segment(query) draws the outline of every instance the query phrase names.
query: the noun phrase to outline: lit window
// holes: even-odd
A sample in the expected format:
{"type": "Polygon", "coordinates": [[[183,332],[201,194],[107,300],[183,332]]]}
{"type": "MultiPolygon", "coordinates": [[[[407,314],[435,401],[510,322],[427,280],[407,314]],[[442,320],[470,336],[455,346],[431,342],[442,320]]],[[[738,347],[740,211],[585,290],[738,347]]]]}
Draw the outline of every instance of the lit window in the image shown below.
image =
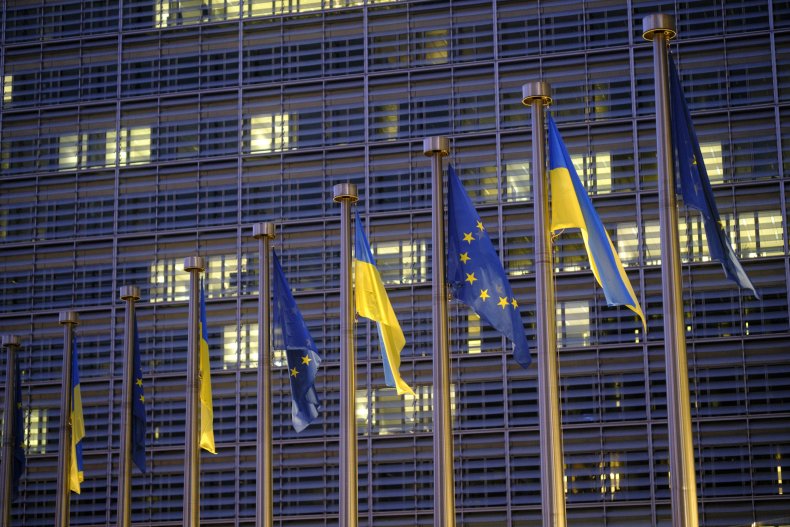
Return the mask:
{"type": "Polygon", "coordinates": [[[136,127],[131,129],[122,128],[120,132],[120,141],[116,142],[116,132],[113,130],[107,132],[105,164],[112,167],[118,159],[120,165],[139,164],[150,162],[151,146],[151,127],[136,127]]]}
{"type": "Polygon", "coordinates": [[[377,114],[374,119],[376,129],[378,134],[386,138],[393,139],[397,137],[398,129],[398,106],[395,104],[377,106],[376,109],[377,114]]]}
{"type": "Polygon", "coordinates": [[[703,157],[706,170],[711,184],[723,183],[724,177],[722,154],[722,146],[720,142],[715,142],[713,143],[700,143],[700,149],[703,157]]]}
{"type": "Polygon", "coordinates": [[[476,313],[470,312],[467,318],[467,325],[468,331],[467,338],[468,354],[477,354],[481,353],[482,347],[480,317],[476,313]]]}
{"type": "Polygon", "coordinates": [[[280,151],[288,148],[289,142],[289,114],[282,115],[263,115],[253,116],[250,121],[251,131],[251,136],[250,149],[251,153],[280,151]]]}
{"type": "Polygon", "coordinates": [[[428,281],[428,268],[427,245],[425,241],[415,243],[400,241],[379,242],[372,250],[384,285],[393,284],[412,284],[428,281]]]}
{"type": "Polygon", "coordinates": [[[448,43],[447,45],[448,30],[443,29],[424,31],[424,41],[422,47],[424,54],[425,61],[431,64],[442,64],[447,63],[448,59],[448,43]]]}
{"type": "Polygon", "coordinates": [[[570,156],[576,170],[589,194],[599,194],[610,193],[612,188],[611,155],[607,152],[594,154],[590,157],[583,155],[570,156]]]}
{"type": "Polygon", "coordinates": [[[188,300],[189,276],[184,270],[183,265],[183,260],[171,259],[167,259],[152,264],[150,268],[150,303],[188,300]]]}
{"type": "Polygon", "coordinates": [[[25,449],[29,452],[43,454],[47,453],[46,447],[47,445],[48,423],[47,408],[31,408],[27,410],[27,420],[28,426],[25,436],[25,449]]]}
{"type": "MultiPolygon", "coordinates": [[[[433,385],[414,386],[415,395],[408,394],[398,395],[394,388],[383,388],[371,390],[371,395],[369,400],[365,390],[356,390],[356,412],[357,427],[365,429],[369,423],[372,434],[385,435],[396,433],[412,432],[423,424],[430,426],[432,409],[433,385]]],[[[455,384],[450,384],[450,403],[451,419],[456,413],[456,391],[455,384]]]]}
{"type": "Polygon", "coordinates": [[[628,267],[629,265],[638,263],[639,254],[638,229],[635,222],[624,222],[616,224],[616,243],[617,253],[624,267],[628,267]]]}
{"type": "Polygon", "coordinates": [[[556,310],[557,336],[558,347],[577,346],[590,346],[590,310],[588,301],[567,301],[565,302],[558,302],[556,310]]]}
{"type": "MultiPolygon", "coordinates": [[[[738,214],[738,236],[740,240],[739,249],[740,255],[745,258],[752,258],[784,254],[783,230],[781,213],[777,210],[773,210],[742,213],[738,214]]],[[[730,229],[731,237],[734,237],[734,229],[730,229]]]]}
{"type": "Polygon", "coordinates": [[[658,220],[644,221],[643,233],[644,231],[644,264],[651,266],[661,264],[660,249],[660,229],[658,220]]]}
{"type": "Polygon", "coordinates": [[[12,102],[13,94],[13,75],[8,74],[4,75],[3,82],[3,102],[8,103],[12,102]]]}
{"type": "Polygon", "coordinates": [[[524,160],[522,161],[515,161],[504,165],[505,191],[505,196],[508,201],[526,201],[530,195],[531,191],[530,165],[529,161],[524,160]]]}
{"type": "Polygon", "coordinates": [[[59,137],[59,168],[60,170],[76,168],[78,166],[79,156],[79,149],[78,134],[70,134],[59,137]]]}
{"type": "MultiPolygon", "coordinates": [[[[223,330],[224,362],[224,369],[234,368],[236,364],[237,352],[238,354],[239,368],[244,369],[253,369],[259,367],[259,337],[257,324],[242,324],[240,339],[235,325],[229,326],[225,326],[223,330]]],[[[277,368],[285,366],[287,361],[285,350],[280,350],[272,349],[272,366],[277,368]]]]}

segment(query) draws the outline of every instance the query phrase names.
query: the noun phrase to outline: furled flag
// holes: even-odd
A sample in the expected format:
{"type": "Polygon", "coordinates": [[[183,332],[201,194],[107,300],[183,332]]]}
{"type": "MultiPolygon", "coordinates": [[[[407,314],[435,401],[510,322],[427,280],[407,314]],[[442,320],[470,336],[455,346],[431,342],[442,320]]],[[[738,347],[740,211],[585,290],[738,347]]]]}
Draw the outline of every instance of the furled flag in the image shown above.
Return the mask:
{"type": "Polygon", "coordinates": [[[405,345],[405,337],[391,305],[368,242],[358,212],[356,218],[355,250],[354,263],[354,287],[356,311],[361,316],[375,321],[378,331],[386,385],[391,387],[395,387],[399,395],[406,393],[414,395],[413,390],[404,382],[399,373],[400,359],[400,353],[405,345]]]}
{"type": "Polygon", "coordinates": [[[200,402],[200,437],[199,439],[200,447],[211,453],[216,454],[213,426],[213,410],[208,339],[204,283],[201,278],[200,297],[200,316],[199,333],[200,337],[199,348],[199,366],[200,388],[199,398],[200,402]]]}
{"type": "Polygon", "coordinates": [[[448,244],[447,279],[453,295],[472,309],[484,320],[513,342],[515,360],[526,369],[531,361],[518,303],[513,294],[507,276],[484,226],[453,167],[448,167],[448,244]]]}
{"type": "Polygon", "coordinates": [[[580,229],[592,271],[597,281],[604,291],[608,306],[623,305],[636,312],[645,327],[645,318],[639,303],[617,253],[599,217],[592,204],[572,162],[552,116],[548,114],[549,163],[551,187],[551,231],[555,232],[565,229],[576,228],[580,229]]]}
{"type": "Polygon", "coordinates": [[[697,137],[685,99],[673,58],[669,54],[670,94],[672,141],[676,154],[679,171],[679,186],[685,204],[701,212],[710,256],[722,264],[727,278],[734,282],[741,288],[750,290],[756,298],[760,297],[739,261],[729,242],[728,237],[722,226],[719,214],[697,137]]]}
{"type": "Polygon", "coordinates": [[[134,322],[133,361],[133,377],[134,381],[132,393],[133,400],[132,405],[132,420],[131,424],[132,434],[132,459],[142,473],[146,473],[146,422],[145,403],[143,386],[138,327],[136,313],[135,314],[134,322]]]}
{"type": "Polygon", "coordinates": [[[25,432],[24,425],[24,413],[22,405],[22,399],[21,380],[19,364],[16,363],[15,373],[14,414],[14,424],[15,436],[13,460],[12,485],[12,500],[19,496],[19,483],[24,471],[26,464],[26,459],[24,447],[25,432]]]}
{"type": "MultiPolygon", "coordinates": [[[[295,430],[299,433],[317,418],[320,404],[314,385],[317,372],[321,360],[314,342],[292,295],[290,287],[284,275],[276,254],[272,251],[274,272],[273,283],[273,313],[272,327],[273,349],[285,350],[287,359],[292,397],[292,423],[295,430]]],[[[271,359],[260,357],[261,361],[271,359]]]]}
{"type": "Polygon", "coordinates": [[[85,431],[81,393],[78,361],[76,341],[76,336],[73,336],[72,355],[72,365],[71,386],[72,390],[71,421],[72,425],[71,434],[71,452],[70,461],[69,484],[70,490],[80,495],[81,489],[80,485],[84,480],[84,468],[82,450],[82,440],[85,436],[85,431]]]}

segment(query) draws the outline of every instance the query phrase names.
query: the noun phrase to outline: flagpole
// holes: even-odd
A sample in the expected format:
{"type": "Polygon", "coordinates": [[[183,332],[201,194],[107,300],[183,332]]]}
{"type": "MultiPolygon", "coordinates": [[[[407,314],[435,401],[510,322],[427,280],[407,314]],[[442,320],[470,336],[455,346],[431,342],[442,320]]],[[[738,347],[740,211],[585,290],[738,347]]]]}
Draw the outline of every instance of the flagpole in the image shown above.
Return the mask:
{"type": "Polygon", "coordinates": [[[131,525],[131,451],[132,417],[134,370],[133,364],[135,303],[140,297],[140,289],[132,284],[120,287],[120,298],[127,303],[125,312],[124,327],[123,373],[121,427],[119,466],[118,501],[117,523],[118,527],[127,527],[131,525]]]}
{"type": "Polygon", "coordinates": [[[561,415],[559,405],[559,383],[556,332],[556,312],[553,279],[553,264],[550,225],[549,193],[546,171],[544,108],[552,103],[550,83],[542,81],[535,81],[522,85],[523,105],[532,107],[531,125],[532,131],[532,165],[531,169],[533,185],[536,286],[536,305],[539,417],[542,523],[543,527],[565,527],[566,521],[564,486],[564,463],[562,447],[561,415]]]}
{"type": "Polygon", "coordinates": [[[61,390],[61,411],[59,433],[59,441],[56,514],[55,523],[56,527],[68,527],[69,523],[70,501],[69,475],[70,471],[71,443],[72,424],[71,419],[72,395],[72,372],[73,334],[74,326],[79,324],[79,315],[74,311],[61,311],[59,315],[59,324],[64,326],[64,354],[62,367],[63,375],[61,390]]]}
{"type": "Polygon", "coordinates": [[[257,415],[258,426],[256,435],[257,445],[256,510],[256,527],[273,527],[273,489],[272,464],[273,460],[272,427],[271,360],[271,304],[270,243],[275,237],[275,224],[268,222],[253,225],[253,237],[259,241],[259,275],[258,346],[257,397],[258,404],[257,415]]]}
{"type": "Polygon", "coordinates": [[[0,496],[2,500],[2,516],[0,520],[2,527],[10,527],[11,495],[14,459],[14,450],[16,443],[16,435],[20,432],[15,427],[15,410],[14,405],[21,402],[15,400],[16,360],[17,351],[20,346],[20,337],[15,335],[2,335],[2,347],[7,350],[4,412],[3,435],[3,457],[0,461],[2,465],[0,485],[2,485],[0,496]]]}
{"type": "Polygon", "coordinates": [[[197,256],[184,258],[184,270],[190,273],[188,339],[187,372],[186,428],[184,474],[184,508],[183,527],[199,527],[200,500],[199,483],[200,461],[199,432],[200,423],[199,404],[200,379],[199,372],[200,331],[199,327],[200,305],[200,275],[205,269],[205,263],[204,258],[197,256]]]}
{"type": "Polygon", "coordinates": [[[424,137],[423,144],[423,154],[432,160],[432,243],[433,247],[432,280],[432,326],[434,358],[433,365],[433,415],[434,429],[433,440],[434,462],[434,527],[454,527],[456,523],[455,513],[453,439],[452,427],[450,381],[451,383],[447,303],[448,299],[446,276],[444,184],[442,158],[449,155],[449,139],[445,136],[424,137]]]}
{"type": "Polygon", "coordinates": [[[341,203],[340,250],[341,263],[340,282],[340,305],[341,309],[340,326],[340,483],[340,500],[339,525],[343,527],[356,527],[358,523],[357,437],[355,403],[356,375],[355,353],[353,329],[354,325],[354,310],[351,269],[352,260],[351,249],[351,204],[358,200],[357,186],[350,182],[333,186],[334,201],[341,203]]]}
{"type": "Polygon", "coordinates": [[[663,313],[665,344],[665,366],[666,372],[670,475],[670,488],[673,527],[698,527],[696,483],[686,349],[682,289],[682,280],[677,219],[676,187],[671,140],[670,107],[668,81],[668,62],[667,49],[670,41],[676,34],[674,17],[663,14],[653,14],[643,18],[643,37],[653,42],[656,102],[656,126],[660,237],[663,313]]]}

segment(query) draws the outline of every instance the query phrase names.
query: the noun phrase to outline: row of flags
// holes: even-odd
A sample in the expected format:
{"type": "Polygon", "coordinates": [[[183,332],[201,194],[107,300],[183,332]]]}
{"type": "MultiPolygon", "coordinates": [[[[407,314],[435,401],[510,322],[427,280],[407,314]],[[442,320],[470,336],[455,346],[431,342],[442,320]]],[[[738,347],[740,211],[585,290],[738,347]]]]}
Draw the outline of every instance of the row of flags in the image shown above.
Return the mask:
{"type": "MultiPolygon", "coordinates": [[[[527,369],[531,359],[517,300],[486,229],[452,164],[448,168],[448,208],[447,281],[453,296],[465,304],[512,343],[516,362],[527,369]]],[[[625,306],[637,315],[646,329],[645,316],[617,253],[576,171],[551,113],[547,115],[551,194],[551,233],[570,229],[580,229],[592,271],[610,306],[625,306]]],[[[727,278],[760,298],[737,258],[722,227],[700,149],[673,60],[670,55],[670,98],[672,110],[672,138],[679,170],[679,191],[686,205],[701,212],[711,258],[722,263],[727,278]]],[[[276,253],[272,251],[273,282],[272,301],[272,348],[286,351],[288,372],[292,396],[292,426],[300,433],[319,416],[320,402],[314,384],[322,358],[297,305],[276,253]]],[[[356,313],[376,323],[386,385],[395,388],[398,395],[415,393],[400,374],[401,353],[406,340],[383,283],[358,212],[355,218],[354,291],[356,313]]],[[[213,428],[213,412],[204,283],[201,279],[200,294],[200,448],[216,454],[213,428]]],[[[146,472],[146,415],[137,321],[134,317],[133,353],[132,460],[141,472],[146,472]]],[[[69,473],[69,488],[78,494],[84,478],[82,443],[85,433],[75,336],[72,348],[71,466],[69,473]]],[[[19,370],[17,366],[15,398],[17,439],[14,452],[13,488],[15,492],[25,466],[23,419],[19,370]]]]}

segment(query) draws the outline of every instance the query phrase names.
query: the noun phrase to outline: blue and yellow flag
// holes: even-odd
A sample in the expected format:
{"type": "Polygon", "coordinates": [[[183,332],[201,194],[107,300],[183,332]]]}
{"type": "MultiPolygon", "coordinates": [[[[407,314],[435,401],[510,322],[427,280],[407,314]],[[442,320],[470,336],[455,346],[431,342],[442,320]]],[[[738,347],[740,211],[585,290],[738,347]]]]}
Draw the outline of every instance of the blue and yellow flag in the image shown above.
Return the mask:
{"type": "Polygon", "coordinates": [[[146,423],[145,402],[143,386],[143,377],[141,367],[141,363],[139,339],[137,320],[135,311],[134,325],[133,346],[133,370],[132,411],[131,432],[132,438],[131,445],[132,451],[131,456],[133,461],[142,473],[146,473],[146,423]]]}
{"type": "Polygon", "coordinates": [[[453,295],[472,309],[485,321],[513,342],[515,359],[524,369],[530,365],[531,359],[517,300],[514,296],[506,274],[485,228],[453,167],[448,167],[448,243],[447,280],[453,295]]]}
{"type": "MultiPolygon", "coordinates": [[[[312,338],[292,295],[290,287],[285,277],[276,254],[272,251],[274,274],[273,278],[272,347],[277,350],[285,350],[287,359],[292,397],[292,423],[296,432],[300,432],[317,418],[320,404],[314,385],[317,372],[321,359],[317,352],[317,348],[312,338]]],[[[271,358],[260,357],[260,362],[271,358]]]]}
{"type": "Polygon", "coordinates": [[[597,281],[604,291],[608,306],[623,305],[635,312],[640,318],[645,328],[645,317],[616,251],[578,176],[551,114],[547,114],[549,142],[549,163],[551,186],[551,231],[556,232],[564,229],[575,228],[580,229],[592,271],[597,281]]]}
{"type": "Polygon", "coordinates": [[[213,426],[213,408],[210,369],[208,338],[204,284],[201,278],[200,291],[200,319],[199,366],[200,388],[199,394],[200,412],[200,436],[199,441],[200,447],[211,453],[216,454],[213,426]]]}
{"type": "Polygon", "coordinates": [[[15,433],[14,442],[13,465],[12,476],[12,500],[19,496],[19,483],[24,471],[26,464],[26,459],[24,447],[25,432],[24,425],[24,414],[22,402],[21,378],[19,364],[16,362],[15,373],[14,412],[14,429],[15,433]]]}
{"type": "Polygon", "coordinates": [[[386,386],[395,387],[399,395],[407,393],[414,395],[413,391],[403,380],[399,373],[401,351],[405,345],[405,337],[390,302],[361,223],[358,212],[356,218],[355,250],[354,265],[354,286],[356,310],[359,315],[376,322],[378,331],[386,386]]]}
{"type": "Polygon", "coordinates": [[[757,299],[761,298],[739,261],[722,226],[719,214],[697,137],[686,102],[673,58],[669,54],[670,94],[672,141],[676,154],[679,172],[679,185],[683,200],[686,205],[699,211],[702,217],[709,253],[712,259],[721,263],[728,279],[734,282],[741,288],[750,290],[757,299]]]}
{"type": "Polygon", "coordinates": [[[80,495],[81,489],[80,485],[84,480],[84,468],[82,450],[82,440],[85,436],[85,428],[83,414],[76,340],[76,336],[73,336],[72,351],[72,372],[71,379],[72,397],[71,414],[70,416],[72,425],[71,432],[71,452],[70,461],[69,484],[70,490],[80,495]]]}

